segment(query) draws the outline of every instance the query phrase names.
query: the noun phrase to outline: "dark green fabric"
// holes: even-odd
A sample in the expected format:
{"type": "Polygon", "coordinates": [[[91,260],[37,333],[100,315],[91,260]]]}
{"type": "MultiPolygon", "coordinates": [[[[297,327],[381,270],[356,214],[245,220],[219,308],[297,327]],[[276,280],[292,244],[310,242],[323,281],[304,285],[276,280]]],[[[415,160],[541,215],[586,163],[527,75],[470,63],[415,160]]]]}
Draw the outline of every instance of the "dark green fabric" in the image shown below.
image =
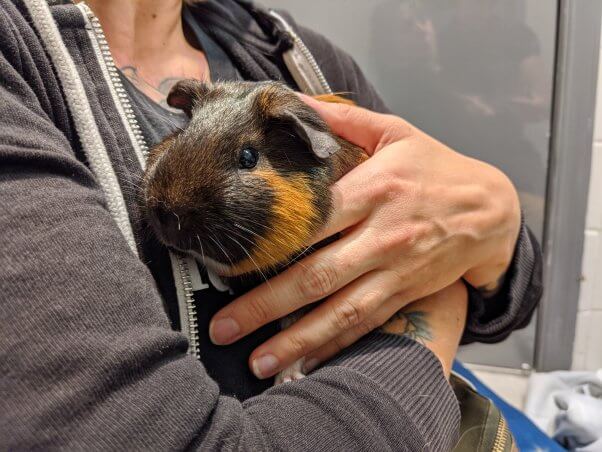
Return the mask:
{"type": "Polygon", "coordinates": [[[508,452],[516,450],[515,443],[501,412],[489,399],[476,392],[468,383],[458,376],[451,375],[450,382],[459,402],[461,414],[460,438],[454,449],[454,452],[478,452],[485,451],[508,452]]]}

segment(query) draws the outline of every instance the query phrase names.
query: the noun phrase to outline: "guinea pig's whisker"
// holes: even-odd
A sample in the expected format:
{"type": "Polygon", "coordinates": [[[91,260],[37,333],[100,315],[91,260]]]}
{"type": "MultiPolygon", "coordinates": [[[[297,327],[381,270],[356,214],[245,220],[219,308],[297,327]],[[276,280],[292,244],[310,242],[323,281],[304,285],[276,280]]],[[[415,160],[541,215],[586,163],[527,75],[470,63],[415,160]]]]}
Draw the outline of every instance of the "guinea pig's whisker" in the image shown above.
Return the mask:
{"type": "Polygon", "coordinates": [[[227,233],[231,233],[244,240],[249,243],[249,244],[255,246],[259,246],[254,241],[243,235],[238,232],[239,231],[229,229],[225,229],[225,230],[227,233]]]}
{"type": "MultiPolygon", "coordinates": [[[[270,253],[268,249],[260,245],[260,243],[255,242],[244,236],[238,232],[231,230],[230,232],[234,233],[239,237],[243,238],[258,248],[262,251],[269,257],[272,262],[276,262],[277,259],[270,253]]],[[[242,230],[246,232],[250,233],[261,239],[262,237],[258,234],[236,223],[233,225],[238,227],[242,230]]]]}
{"type": "Polygon", "coordinates": [[[131,180],[130,177],[132,175],[128,174],[126,175],[122,174],[122,183],[129,186],[137,188],[141,190],[142,190],[142,186],[139,184],[143,181],[139,180],[131,180]]]}
{"type": "Polygon", "coordinates": [[[286,263],[287,266],[296,263],[306,256],[306,254],[312,247],[312,245],[307,246],[307,247],[297,254],[286,263]]]}
{"type": "Polygon", "coordinates": [[[268,279],[259,266],[248,251],[247,250],[240,242],[233,237],[229,235],[226,235],[228,239],[232,240],[234,243],[238,244],[243,251],[249,258],[260,274],[264,280],[268,285],[271,289],[271,286],[268,279]]]}
{"type": "Polygon", "coordinates": [[[204,263],[205,258],[204,255],[204,251],[202,242],[198,233],[196,236],[200,246],[201,250],[201,256],[204,263]]]}
{"type": "Polygon", "coordinates": [[[171,211],[172,214],[177,218],[178,224],[178,231],[182,230],[181,229],[180,217],[175,212],[171,211]]]}
{"type": "Polygon", "coordinates": [[[234,264],[232,260],[225,250],[219,242],[219,241],[214,238],[210,233],[208,236],[218,247],[223,253],[225,257],[229,260],[232,266],[233,268],[234,266],[234,264]]]}
{"type": "MultiPolygon", "coordinates": [[[[276,269],[280,263],[280,260],[275,257],[270,251],[269,249],[259,243],[256,243],[246,239],[251,243],[263,253],[265,257],[267,257],[271,263],[270,265],[272,269],[276,269]]],[[[236,234],[237,236],[242,237],[244,237],[240,234],[236,234]]]]}
{"type": "MultiPolygon", "coordinates": [[[[128,189],[132,189],[136,192],[143,192],[143,186],[141,185],[143,178],[138,174],[134,174],[126,171],[116,170],[116,174],[119,176],[124,188],[128,189]]],[[[137,195],[139,193],[133,193],[137,195]]]]}
{"type": "MultiPolygon", "coordinates": [[[[260,243],[256,243],[256,242],[243,235],[239,232],[235,230],[233,230],[227,229],[226,232],[230,232],[243,239],[250,243],[252,245],[260,249],[261,250],[273,261],[275,260],[273,256],[268,252],[268,250],[261,246],[260,243]]],[[[248,232],[249,232],[260,238],[263,238],[258,234],[254,233],[254,232],[249,230],[248,232]]]]}
{"type": "MultiPolygon", "coordinates": [[[[222,225],[215,225],[227,234],[233,234],[238,237],[246,241],[250,244],[260,249],[269,257],[271,261],[275,262],[277,260],[269,252],[269,251],[248,237],[235,230],[222,225]]],[[[260,235],[237,224],[238,223],[233,223],[234,226],[242,227],[241,228],[243,231],[248,232],[258,237],[258,238],[262,238],[260,235]]]]}
{"type": "MultiPolygon", "coordinates": [[[[216,225],[216,226],[227,234],[231,233],[242,239],[243,239],[252,245],[257,247],[266,253],[273,260],[273,256],[271,256],[265,248],[261,247],[259,243],[257,243],[235,230],[226,227],[221,225],[216,225]]],[[[253,232],[254,231],[246,230],[249,232],[257,236],[257,237],[261,238],[261,236],[253,232]]]]}
{"type": "MultiPolygon", "coordinates": [[[[274,229],[253,219],[245,218],[237,214],[233,214],[234,217],[242,222],[248,222],[262,227],[272,231],[275,233],[273,238],[275,238],[276,243],[279,243],[283,248],[287,248],[289,244],[284,241],[280,238],[280,234],[274,229]]],[[[246,232],[254,235],[259,238],[263,238],[262,236],[255,232],[245,227],[240,224],[235,222],[233,225],[246,232]]],[[[263,251],[273,262],[277,262],[277,261],[272,254],[258,243],[253,244],[263,251]]],[[[306,248],[298,255],[286,264],[284,265],[289,265],[302,257],[311,247],[311,245],[306,248]]],[[[236,234],[240,237],[244,237],[239,234],[236,234]]]]}
{"type": "Polygon", "coordinates": [[[234,214],[231,216],[234,216],[239,220],[242,222],[246,222],[254,224],[260,226],[263,230],[264,228],[273,232],[277,235],[278,235],[278,231],[272,227],[269,226],[265,224],[252,219],[243,217],[239,215],[234,214]]]}
{"type": "Polygon", "coordinates": [[[253,231],[237,223],[233,223],[235,227],[236,227],[242,230],[243,231],[253,235],[259,238],[263,238],[260,235],[253,231]]]}

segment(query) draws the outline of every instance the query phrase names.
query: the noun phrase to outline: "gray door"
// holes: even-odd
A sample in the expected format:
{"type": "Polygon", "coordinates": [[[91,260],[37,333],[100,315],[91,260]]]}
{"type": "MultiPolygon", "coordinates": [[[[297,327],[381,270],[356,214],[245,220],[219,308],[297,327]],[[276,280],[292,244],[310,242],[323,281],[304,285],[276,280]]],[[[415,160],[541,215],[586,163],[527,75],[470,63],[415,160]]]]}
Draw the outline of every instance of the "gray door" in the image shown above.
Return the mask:
{"type": "MultiPolygon", "coordinates": [[[[543,230],[545,194],[550,131],[558,0],[537,1],[533,0],[303,0],[267,0],[263,4],[290,11],[297,21],[325,35],[353,56],[393,111],[457,150],[498,166],[512,178],[520,193],[527,221],[541,240],[543,230]]],[[[467,362],[512,367],[534,363],[535,321],[529,327],[513,334],[506,342],[495,345],[470,345],[462,349],[461,358],[467,362]]]]}

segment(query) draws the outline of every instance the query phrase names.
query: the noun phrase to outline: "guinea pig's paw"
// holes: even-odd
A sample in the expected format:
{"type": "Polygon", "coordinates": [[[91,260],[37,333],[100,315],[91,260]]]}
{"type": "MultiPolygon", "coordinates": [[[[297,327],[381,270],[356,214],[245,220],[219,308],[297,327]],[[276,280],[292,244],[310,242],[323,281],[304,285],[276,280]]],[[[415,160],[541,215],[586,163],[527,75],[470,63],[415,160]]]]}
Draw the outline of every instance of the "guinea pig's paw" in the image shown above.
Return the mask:
{"type": "Polygon", "coordinates": [[[305,377],[305,375],[302,370],[304,363],[304,358],[298,360],[290,366],[284,369],[276,375],[275,380],[275,385],[289,382],[299,380],[305,377]]]}

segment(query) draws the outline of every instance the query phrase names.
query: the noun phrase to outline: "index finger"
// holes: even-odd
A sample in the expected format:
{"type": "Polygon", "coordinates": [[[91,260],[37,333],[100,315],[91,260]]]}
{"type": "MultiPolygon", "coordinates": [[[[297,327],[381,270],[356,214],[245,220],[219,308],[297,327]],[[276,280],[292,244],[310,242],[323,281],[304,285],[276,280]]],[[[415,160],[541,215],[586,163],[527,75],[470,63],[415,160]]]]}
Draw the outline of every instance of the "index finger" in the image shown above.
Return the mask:
{"type": "Polygon", "coordinates": [[[370,155],[388,144],[398,141],[410,135],[412,130],[411,125],[399,117],[392,115],[376,113],[361,107],[340,103],[322,102],[304,94],[300,94],[301,99],[318,113],[335,134],[362,148],[370,155]]]}
{"type": "Polygon", "coordinates": [[[231,343],[272,321],[283,317],[307,305],[330,295],[373,268],[375,260],[369,249],[358,240],[359,232],[354,235],[340,239],[304,258],[270,280],[242,295],[224,307],[212,318],[209,329],[210,338],[215,344],[224,345],[231,343]],[[352,261],[351,256],[357,257],[352,261]]]}

